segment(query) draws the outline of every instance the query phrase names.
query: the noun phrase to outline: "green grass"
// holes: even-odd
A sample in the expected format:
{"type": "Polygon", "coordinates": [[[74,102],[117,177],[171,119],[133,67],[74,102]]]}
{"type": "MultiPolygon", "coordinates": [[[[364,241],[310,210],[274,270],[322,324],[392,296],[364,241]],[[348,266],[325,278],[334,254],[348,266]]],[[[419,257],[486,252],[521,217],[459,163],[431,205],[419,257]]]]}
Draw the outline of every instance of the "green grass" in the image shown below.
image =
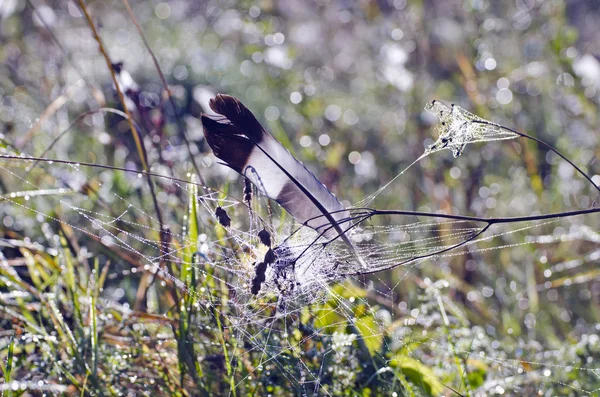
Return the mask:
{"type": "MultiPolygon", "coordinates": [[[[342,198],[356,204],[383,185],[421,154],[435,133],[422,107],[433,98],[455,101],[480,116],[545,140],[592,176],[599,173],[597,131],[599,103],[592,83],[578,75],[573,64],[586,51],[584,26],[569,26],[574,11],[562,4],[541,3],[526,13],[512,2],[477,10],[475,2],[433,12],[420,2],[409,2],[403,10],[389,11],[379,2],[360,2],[345,11],[318,8],[304,10],[320,29],[319,45],[303,45],[295,35],[308,29],[284,10],[263,2],[259,17],[250,16],[250,2],[202,6],[180,15],[174,5],[169,19],[159,19],[155,5],[132,1],[131,13],[119,3],[87,2],[90,18],[77,18],[71,5],[56,5],[58,25],[35,24],[33,4],[2,18],[0,58],[0,154],[30,155],[125,168],[134,172],[51,162],[0,158],[0,359],[2,396],[50,395],[95,396],[145,395],[149,396],[274,395],[395,396],[596,395],[600,389],[600,359],[597,251],[597,215],[564,219],[517,231],[524,224],[493,227],[494,240],[477,242],[473,250],[367,276],[350,277],[323,287],[316,300],[282,298],[282,289],[255,298],[249,292],[255,264],[266,251],[255,234],[267,226],[279,244],[296,225],[278,205],[255,193],[249,209],[242,201],[244,184],[216,164],[201,136],[194,91],[199,85],[238,96],[278,138],[342,198]],[[115,93],[106,65],[123,59],[153,105],[104,114],[96,108],[126,109],[125,98],[115,93]],[[415,83],[407,92],[396,88],[385,78],[386,56],[396,45],[406,51],[407,62],[392,69],[410,71],[415,83]],[[259,59],[274,51],[266,36],[285,32],[285,54],[294,61],[289,69],[259,59]],[[504,106],[495,100],[501,78],[509,79],[513,100],[504,106]],[[452,23],[459,23],[462,40],[449,43],[441,32],[452,23]],[[235,225],[227,230],[213,216],[216,206],[225,208],[235,225]],[[263,118],[268,106],[276,106],[281,116],[276,121],[263,118]],[[514,15],[532,19],[528,28],[517,30],[514,15]],[[347,109],[360,116],[356,125],[343,121],[347,109]],[[479,67],[491,55],[498,61],[496,70],[479,67]],[[331,104],[340,107],[340,119],[325,117],[331,104]],[[166,75],[158,72],[145,44],[153,50],[166,75]],[[353,150],[361,154],[362,166],[347,159],[353,150]],[[185,65],[188,78],[176,78],[175,67],[185,65]],[[289,101],[292,91],[303,94],[300,104],[289,101]],[[227,31],[239,16],[243,29],[227,31]],[[144,169],[179,180],[149,176],[144,169]],[[141,31],[129,20],[136,14],[141,31]],[[391,34],[401,27],[402,40],[391,34]]],[[[529,215],[592,207],[598,193],[543,146],[523,140],[469,146],[458,160],[443,151],[423,159],[377,198],[376,207],[483,216],[529,215]]],[[[361,225],[366,232],[381,230],[373,244],[397,241],[397,256],[423,246],[413,240],[426,237],[447,245],[464,224],[435,225],[401,246],[403,226],[428,220],[414,217],[376,217],[361,225]]]]}

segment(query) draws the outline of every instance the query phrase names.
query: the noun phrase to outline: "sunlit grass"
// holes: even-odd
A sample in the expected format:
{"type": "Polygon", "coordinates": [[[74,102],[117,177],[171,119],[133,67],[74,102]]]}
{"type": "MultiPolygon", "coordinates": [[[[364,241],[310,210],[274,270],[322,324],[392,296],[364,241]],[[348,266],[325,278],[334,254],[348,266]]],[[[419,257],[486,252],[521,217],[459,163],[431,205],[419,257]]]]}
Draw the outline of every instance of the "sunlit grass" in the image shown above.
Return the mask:
{"type": "MultiPolygon", "coordinates": [[[[256,264],[266,254],[257,232],[267,227],[278,245],[298,226],[276,203],[254,194],[246,201],[243,181],[217,163],[206,146],[197,116],[204,110],[193,94],[197,88],[236,95],[249,105],[268,129],[347,204],[364,202],[436,142],[423,105],[436,98],[458,103],[480,116],[550,143],[597,182],[598,83],[580,66],[591,45],[583,23],[572,27],[573,5],[556,2],[490,4],[473,1],[431,9],[418,2],[395,1],[304,7],[294,3],[142,3],[72,2],[51,6],[21,3],[14,9],[1,5],[0,152],[0,182],[0,386],[3,396],[46,395],[100,396],[137,395],[193,396],[228,395],[446,396],[457,395],[594,395],[599,389],[598,231],[596,214],[534,224],[493,226],[488,239],[427,261],[373,274],[328,278],[328,271],[346,266],[326,262],[331,258],[344,258],[344,249],[331,245],[306,288],[290,292],[270,280],[256,296],[250,292],[256,264]],[[115,91],[113,62],[122,61],[141,87],[138,101],[115,91]],[[214,211],[224,207],[233,226],[223,227],[214,211]],[[37,155],[65,162],[23,160],[37,155]]],[[[480,216],[522,216],[594,208],[598,193],[557,155],[533,141],[472,143],[457,160],[443,152],[424,158],[380,193],[372,204],[379,209],[413,210],[480,216]]],[[[378,217],[365,222],[358,247],[370,247],[373,263],[384,264],[384,254],[399,261],[424,248],[421,237],[435,247],[449,244],[458,236],[472,236],[476,226],[427,222],[418,217],[378,217]]],[[[298,234],[294,241],[300,245],[315,237],[298,234]]]]}

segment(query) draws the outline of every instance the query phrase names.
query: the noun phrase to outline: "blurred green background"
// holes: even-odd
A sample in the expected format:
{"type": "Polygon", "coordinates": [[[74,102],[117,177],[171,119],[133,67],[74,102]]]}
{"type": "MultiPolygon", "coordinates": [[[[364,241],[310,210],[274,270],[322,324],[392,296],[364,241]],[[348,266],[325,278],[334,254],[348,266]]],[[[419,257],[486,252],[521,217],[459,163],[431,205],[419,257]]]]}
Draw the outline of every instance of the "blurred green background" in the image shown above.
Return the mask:
{"type": "MultiPolygon", "coordinates": [[[[431,261],[332,286],[332,299],[291,314],[287,320],[264,314],[265,323],[249,322],[247,335],[234,323],[244,305],[227,304],[236,298],[231,261],[243,262],[245,254],[213,219],[214,203],[188,207],[188,197],[198,198],[183,184],[155,178],[155,203],[144,179],[135,174],[46,163],[29,172],[30,162],[0,159],[0,313],[0,355],[6,388],[35,395],[51,385],[55,394],[92,395],[291,395],[593,395],[600,387],[599,359],[600,299],[598,215],[575,217],[504,235],[524,225],[507,225],[494,229],[495,239],[479,248],[495,248],[431,261]],[[160,263],[191,292],[167,277],[158,282],[148,264],[162,252],[154,206],[158,205],[175,247],[191,238],[204,253],[221,250],[209,259],[225,264],[212,271],[198,265],[202,283],[174,263],[160,263]],[[93,222],[115,222],[127,213],[114,236],[93,222]],[[66,189],[27,196],[14,193],[43,189],[66,189]]],[[[153,172],[185,179],[194,172],[190,151],[206,185],[242,198],[243,182],[234,172],[218,164],[204,140],[199,116],[216,92],[237,96],[275,136],[348,206],[375,192],[416,159],[435,139],[435,118],[422,109],[433,98],[457,104],[483,118],[528,133],[555,147],[599,182],[600,3],[596,1],[521,0],[239,1],[130,1],[131,8],[168,82],[176,108],[172,107],[152,59],[123,1],[86,1],[87,10],[113,63],[122,62],[122,76],[130,75],[134,85],[127,100],[153,172]]],[[[2,153],[37,156],[143,170],[128,122],[117,114],[96,112],[96,108],[122,108],[107,66],[78,1],[0,0],[0,133],[2,153]]],[[[598,192],[554,154],[528,140],[471,144],[457,160],[446,150],[424,158],[383,191],[370,206],[490,217],[527,215],[590,208],[596,204],[598,192]]],[[[416,219],[374,219],[373,224],[397,226],[416,219]]],[[[188,248],[181,248],[181,261],[198,263],[188,248]]],[[[247,211],[236,204],[229,215],[244,217],[247,211]]],[[[216,192],[210,198],[228,200],[216,192]]]]}

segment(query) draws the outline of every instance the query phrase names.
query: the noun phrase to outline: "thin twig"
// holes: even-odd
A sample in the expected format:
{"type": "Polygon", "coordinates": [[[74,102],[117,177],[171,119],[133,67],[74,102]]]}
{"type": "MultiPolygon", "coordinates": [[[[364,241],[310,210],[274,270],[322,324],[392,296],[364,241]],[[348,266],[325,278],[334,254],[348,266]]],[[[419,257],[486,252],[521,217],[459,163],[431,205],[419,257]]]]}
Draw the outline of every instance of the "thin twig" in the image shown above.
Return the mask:
{"type": "Polygon", "coordinates": [[[537,138],[532,136],[525,133],[520,132],[511,128],[496,124],[485,121],[473,120],[471,122],[480,124],[489,125],[502,128],[515,134],[521,137],[532,140],[550,150],[556,154],[568,163],[580,174],[586,179],[600,192],[600,187],[593,182],[592,178],[588,175],[576,165],[572,161],[562,154],[555,148],[549,144],[537,138]]]}
{"type": "Polygon", "coordinates": [[[139,154],[142,165],[144,170],[149,171],[144,148],[138,131],[133,122],[133,118],[126,103],[125,98],[117,79],[112,63],[96,28],[86,7],[84,0],[79,0],[79,4],[86,17],[88,23],[95,39],[99,47],[99,49],[104,58],[120,101],[124,111],[127,116],[127,120],[139,154]]]}
{"type": "Polygon", "coordinates": [[[79,0],[79,4],[86,17],[86,18],[94,37],[105,60],[123,109],[127,116],[127,120],[135,142],[143,169],[146,173],[147,180],[159,224],[160,230],[159,236],[161,243],[161,257],[164,257],[165,244],[163,244],[163,235],[164,225],[160,208],[155,192],[152,180],[148,174],[149,170],[147,162],[147,154],[138,131],[135,126],[132,116],[127,106],[124,95],[119,85],[112,63],[95,26],[86,7],[84,0],[79,0]]]}
{"type": "MultiPolygon", "coordinates": [[[[600,213],[600,208],[590,208],[586,209],[529,216],[490,218],[429,212],[401,210],[379,210],[367,207],[351,208],[352,211],[359,211],[357,215],[347,219],[343,219],[338,222],[338,225],[362,217],[370,218],[374,216],[387,215],[412,216],[419,216],[433,218],[440,218],[459,221],[468,221],[489,223],[493,224],[510,223],[563,218],[565,217],[597,213],[600,213]]],[[[138,173],[153,177],[162,178],[181,183],[192,184],[209,189],[216,193],[225,193],[221,191],[196,182],[149,172],[99,164],[48,158],[43,158],[27,156],[9,155],[4,155],[0,154],[0,159],[18,160],[27,161],[37,161],[51,163],[64,164],[113,170],[127,172],[138,173]]],[[[234,199],[240,203],[244,204],[242,200],[228,194],[229,197],[234,199]]],[[[346,211],[348,210],[331,211],[330,214],[346,211]]],[[[305,222],[321,217],[326,215],[320,215],[305,222]]]]}
{"type": "MultiPolygon", "coordinates": [[[[192,184],[210,190],[215,193],[226,193],[222,191],[196,182],[175,177],[148,172],[144,170],[129,169],[122,167],[105,165],[93,163],[58,159],[36,157],[30,156],[8,155],[0,154],[0,158],[4,159],[17,160],[31,161],[62,164],[95,168],[107,169],[111,170],[142,174],[147,176],[166,179],[171,181],[184,183],[187,184],[192,184]]],[[[241,203],[244,202],[240,199],[228,194],[229,198],[233,198],[241,203]]]]}
{"type": "Polygon", "coordinates": [[[442,218],[454,220],[480,222],[484,222],[491,225],[495,224],[510,223],[533,221],[552,219],[588,214],[596,213],[600,212],[600,208],[592,208],[570,211],[537,215],[509,217],[492,217],[488,218],[482,217],[457,215],[437,213],[413,211],[391,210],[378,210],[365,208],[365,210],[370,210],[371,212],[369,218],[376,215],[399,215],[422,216],[436,218],[442,218]]]}
{"type": "Polygon", "coordinates": [[[249,137],[247,138],[280,169],[301,191],[319,210],[332,226],[347,246],[355,255],[359,262],[364,264],[363,260],[358,253],[346,234],[341,228],[337,220],[336,221],[328,210],[287,170],[268,153],[259,143],[249,137]]]}
{"type": "MultiPolygon", "coordinates": [[[[114,113],[123,117],[127,119],[128,118],[127,114],[117,109],[109,108],[100,108],[96,109],[93,109],[82,113],[77,116],[73,122],[55,138],[39,157],[44,158],[46,154],[50,151],[59,140],[64,136],[80,121],[87,116],[91,114],[95,114],[102,111],[114,113]]],[[[32,166],[28,168],[26,174],[23,176],[24,180],[39,163],[41,161],[36,161],[32,166]]]]}
{"type": "Polygon", "coordinates": [[[71,55],[63,45],[57,37],[52,28],[47,23],[44,17],[40,13],[35,5],[32,0],[28,0],[27,5],[32,11],[35,14],[37,14],[38,19],[42,24],[53,41],[63,54],[68,63],[78,72],[81,77],[85,76],[85,74],[81,68],[74,62],[71,55]]]}
{"type": "Polygon", "coordinates": [[[123,0],[131,19],[141,37],[143,42],[151,57],[161,80],[177,121],[179,131],[186,145],[190,159],[201,183],[205,183],[192,151],[190,142],[185,133],[185,128],[177,107],[173,99],[173,97],[163,72],[156,57],[149,44],[139,24],[136,19],[128,1],[129,0],[123,0]]]}
{"type": "Polygon", "coordinates": [[[350,276],[367,275],[389,270],[402,266],[411,262],[436,256],[441,254],[455,249],[465,245],[473,240],[482,234],[490,228],[492,224],[487,224],[487,225],[467,239],[453,245],[431,253],[415,256],[395,264],[387,267],[383,269],[375,269],[366,271],[362,271],[351,273],[343,274],[346,276],[350,276]]]}

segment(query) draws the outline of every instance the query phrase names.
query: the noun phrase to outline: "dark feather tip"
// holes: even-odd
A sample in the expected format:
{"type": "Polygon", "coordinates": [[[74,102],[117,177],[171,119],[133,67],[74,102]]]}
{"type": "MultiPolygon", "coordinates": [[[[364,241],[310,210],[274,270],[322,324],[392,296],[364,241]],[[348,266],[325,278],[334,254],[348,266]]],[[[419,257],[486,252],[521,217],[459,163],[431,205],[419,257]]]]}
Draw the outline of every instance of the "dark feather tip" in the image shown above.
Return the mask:
{"type": "Polygon", "coordinates": [[[224,123],[220,120],[212,116],[202,115],[201,118],[203,125],[204,133],[206,140],[216,157],[224,161],[226,164],[239,173],[241,173],[248,160],[254,146],[247,138],[240,134],[239,130],[234,126],[229,123],[224,123]]]}
{"type": "Polygon", "coordinates": [[[264,131],[262,127],[251,111],[247,108],[236,98],[225,94],[218,94],[215,98],[210,100],[209,105],[213,111],[224,116],[242,132],[256,143],[260,142],[263,137],[264,131]]]}
{"type": "Polygon", "coordinates": [[[117,63],[112,63],[111,65],[116,74],[122,73],[121,72],[123,68],[123,62],[115,62],[117,63]]]}

